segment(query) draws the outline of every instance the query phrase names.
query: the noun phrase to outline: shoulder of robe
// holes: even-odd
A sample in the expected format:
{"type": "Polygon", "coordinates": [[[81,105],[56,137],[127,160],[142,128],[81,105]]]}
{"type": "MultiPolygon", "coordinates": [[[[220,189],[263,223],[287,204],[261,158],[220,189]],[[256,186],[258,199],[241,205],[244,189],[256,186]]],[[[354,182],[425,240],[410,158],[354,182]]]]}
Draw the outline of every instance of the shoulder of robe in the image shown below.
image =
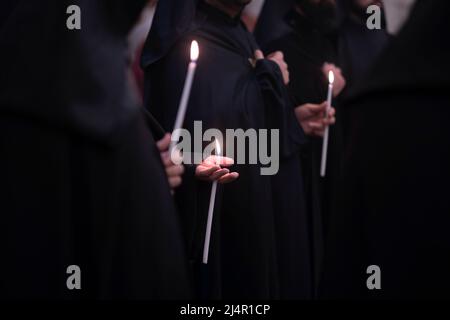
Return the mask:
{"type": "Polygon", "coordinates": [[[450,30],[450,20],[446,16],[450,8],[450,1],[432,0],[434,1],[419,1],[411,14],[410,18],[398,36],[392,39],[390,43],[379,57],[364,79],[349,95],[344,104],[354,104],[362,98],[395,92],[406,92],[413,94],[424,92],[448,92],[450,88],[450,62],[448,58],[450,54],[450,47],[445,39],[447,30],[450,30]]]}

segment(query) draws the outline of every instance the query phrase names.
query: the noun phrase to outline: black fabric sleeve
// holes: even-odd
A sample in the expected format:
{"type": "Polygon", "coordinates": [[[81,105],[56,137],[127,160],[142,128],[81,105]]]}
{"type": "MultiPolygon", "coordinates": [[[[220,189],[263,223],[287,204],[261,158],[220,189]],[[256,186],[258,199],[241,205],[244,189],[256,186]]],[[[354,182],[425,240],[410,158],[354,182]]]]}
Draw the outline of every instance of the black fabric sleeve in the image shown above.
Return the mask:
{"type": "Polygon", "coordinates": [[[282,75],[278,66],[275,62],[264,59],[257,61],[255,68],[256,76],[260,86],[264,101],[267,107],[266,110],[267,115],[268,127],[272,129],[280,129],[280,152],[282,157],[288,157],[299,149],[300,146],[307,142],[306,136],[298,122],[294,112],[294,108],[289,97],[286,86],[284,84],[282,75]]]}

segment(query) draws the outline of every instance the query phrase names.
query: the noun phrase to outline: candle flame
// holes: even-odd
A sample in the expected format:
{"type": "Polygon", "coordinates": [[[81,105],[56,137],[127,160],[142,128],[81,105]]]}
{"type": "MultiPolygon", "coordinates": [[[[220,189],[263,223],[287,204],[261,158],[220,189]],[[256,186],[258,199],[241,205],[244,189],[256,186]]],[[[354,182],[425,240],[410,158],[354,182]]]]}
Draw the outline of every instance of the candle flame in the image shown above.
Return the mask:
{"type": "Polygon", "coordinates": [[[335,79],[333,71],[330,70],[329,73],[329,83],[332,84],[334,83],[334,79],[335,79]]]}
{"type": "Polygon", "coordinates": [[[199,56],[199,47],[198,42],[194,40],[191,45],[191,61],[196,62],[199,56]]]}

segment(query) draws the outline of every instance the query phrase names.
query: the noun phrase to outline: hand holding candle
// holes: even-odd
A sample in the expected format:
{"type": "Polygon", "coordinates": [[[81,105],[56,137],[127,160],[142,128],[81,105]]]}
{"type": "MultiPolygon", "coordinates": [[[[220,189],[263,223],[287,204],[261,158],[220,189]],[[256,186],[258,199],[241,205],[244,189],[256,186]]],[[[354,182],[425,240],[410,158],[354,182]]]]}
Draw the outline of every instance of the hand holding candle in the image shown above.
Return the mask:
{"type": "Polygon", "coordinates": [[[329,78],[329,72],[332,71],[333,73],[334,78],[333,85],[333,93],[332,97],[334,98],[336,97],[345,89],[346,85],[346,80],[342,73],[341,69],[335,65],[331,63],[325,63],[322,68],[323,74],[324,72],[325,77],[329,78]]]}
{"type": "Polygon", "coordinates": [[[212,182],[216,181],[220,184],[227,184],[232,182],[236,180],[240,175],[236,172],[232,172],[227,168],[234,165],[234,160],[230,158],[216,155],[212,155],[207,158],[200,164],[196,168],[195,175],[197,179],[204,181],[212,182]]]}
{"type": "MultiPolygon", "coordinates": [[[[323,142],[322,151],[321,165],[321,169],[320,173],[321,177],[325,177],[326,173],[327,155],[328,148],[329,132],[329,127],[326,127],[325,129],[323,142]]],[[[327,100],[327,110],[324,117],[328,117],[328,112],[331,108],[332,102],[333,88],[334,78],[334,74],[330,69],[329,74],[329,82],[327,100]]]]}
{"type": "Polygon", "coordinates": [[[334,108],[328,109],[328,117],[323,117],[327,111],[328,105],[327,101],[324,102],[319,104],[307,103],[299,106],[294,109],[296,117],[299,123],[303,129],[304,133],[309,136],[319,137],[323,138],[326,127],[335,123],[335,112],[334,108]]]}
{"type": "Polygon", "coordinates": [[[170,157],[168,150],[171,140],[171,134],[166,134],[163,139],[159,140],[157,143],[158,150],[160,151],[161,159],[163,163],[166,173],[168,179],[169,185],[172,191],[176,188],[180,186],[182,182],[182,178],[184,171],[184,166],[180,164],[173,163],[170,157]]]}

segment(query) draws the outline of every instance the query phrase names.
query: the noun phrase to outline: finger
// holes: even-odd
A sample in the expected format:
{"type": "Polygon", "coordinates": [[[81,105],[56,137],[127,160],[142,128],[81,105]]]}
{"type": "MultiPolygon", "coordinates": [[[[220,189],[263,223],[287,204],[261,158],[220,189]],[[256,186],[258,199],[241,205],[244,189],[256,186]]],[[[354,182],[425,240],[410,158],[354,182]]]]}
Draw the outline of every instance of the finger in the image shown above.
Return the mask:
{"type": "Polygon", "coordinates": [[[166,168],[166,172],[169,177],[180,176],[184,173],[184,166],[180,165],[174,165],[166,168]]]}
{"type": "Polygon", "coordinates": [[[234,160],[230,158],[226,157],[221,157],[220,161],[217,163],[222,167],[229,167],[234,165],[234,160]]]}
{"type": "Polygon", "coordinates": [[[327,118],[323,120],[324,126],[327,126],[334,125],[336,121],[336,118],[334,117],[330,117],[332,118],[327,118]]]}
{"type": "Polygon", "coordinates": [[[274,57],[278,57],[277,58],[282,60],[284,59],[284,55],[282,51],[277,51],[274,53],[274,57]]]}
{"type": "Polygon", "coordinates": [[[216,181],[217,180],[221,177],[229,173],[230,171],[227,169],[221,169],[215,172],[210,176],[210,180],[212,181],[216,181]]]}
{"type": "Polygon", "coordinates": [[[328,63],[328,65],[327,63],[328,67],[334,71],[337,69],[336,65],[333,63],[328,63]]]}
{"type": "Polygon", "coordinates": [[[297,106],[295,109],[298,116],[302,121],[306,120],[312,115],[314,115],[309,111],[310,105],[311,104],[302,104],[304,105],[297,106]]]}
{"type": "Polygon", "coordinates": [[[309,127],[314,131],[319,131],[324,130],[325,126],[323,122],[322,121],[320,122],[311,122],[309,123],[309,127]]]}
{"type": "Polygon", "coordinates": [[[281,51],[277,51],[272,53],[268,56],[268,60],[269,59],[273,60],[278,63],[284,62],[284,55],[281,51]]]}
{"type": "Polygon", "coordinates": [[[221,184],[225,184],[230,183],[238,179],[239,175],[237,172],[233,172],[228,174],[226,174],[217,181],[221,184]]]}
{"type": "Polygon", "coordinates": [[[213,165],[218,165],[224,167],[228,167],[234,165],[234,160],[231,158],[222,156],[218,156],[212,155],[214,156],[210,156],[204,161],[207,163],[213,165]]]}
{"type": "Polygon", "coordinates": [[[208,178],[215,172],[221,169],[220,166],[218,166],[206,167],[201,165],[197,167],[196,172],[196,176],[199,178],[208,178]]]}
{"type": "Polygon", "coordinates": [[[157,142],[157,146],[159,151],[166,151],[169,147],[171,140],[171,136],[168,132],[163,138],[157,142]]]}
{"type": "Polygon", "coordinates": [[[175,164],[181,164],[185,161],[184,160],[182,153],[178,150],[175,149],[173,153],[172,151],[171,157],[171,161],[175,164]]]}
{"type": "Polygon", "coordinates": [[[181,185],[182,181],[181,177],[177,176],[178,177],[170,177],[169,180],[169,185],[172,189],[175,188],[179,187],[181,185]]]}
{"type": "Polygon", "coordinates": [[[216,164],[215,159],[216,159],[215,157],[217,156],[212,155],[210,156],[209,156],[205,159],[203,161],[202,166],[203,164],[208,165],[214,165],[216,164]]]}
{"type": "Polygon", "coordinates": [[[322,66],[322,70],[328,72],[332,67],[332,65],[327,62],[325,62],[322,66]]]}
{"type": "Polygon", "coordinates": [[[336,110],[332,107],[329,109],[328,109],[327,113],[328,117],[334,117],[336,113],[336,110]]]}
{"type": "Polygon", "coordinates": [[[316,114],[318,113],[325,112],[327,108],[327,102],[325,102],[321,104],[307,104],[306,107],[310,113],[316,114]]]}
{"type": "Polygon", "coordinates": [[[327,112],[324,112],[322,117],[325,118],[333,118],[336,114],[336,110],[333,108],[329,108],[325,111],[327,112]]]}
{"type": "Polygon", "coordinates": [[[296,108],[299,113],[300,118],[303,120],[313,119],[317,121],[320,119],[325,117],[325,114],[327,110],[328,106],[327,102],[324,102],[320,104],[310,104],[310,103],[299,106],[296,108]]]}
{"type": "Polygon", "coordinates": [[[264,59],[264,55],[262,51],[260,50],[256,50],[255,53],[255,58],[256,60],[260,60],[264,59]]]}
{"type": "Polygon", "coordinates": [[[163,164],[165,167],[169,166],[173,164],[170,157],[168,152],[163,152],[162,154],[161,152],[161,157],[163,164]]]}
{"type": "Polygon", "coordinates": [[[324,122],[323,121],[328,118],[325,112],[319,112],[321,113],[317,113],[307,118],[308,123],[309,122],[316,123],[324,122]]]}
{"type": "Polygon", "coordinates": [[[167,167],[175,165],[179,165],[183,162],[183,158],[180,153],[176,150],[172,150],[174,151],[170,154],[169,152],[165,152],[161,154],[162,161],[164,166],[167,167]]]}

